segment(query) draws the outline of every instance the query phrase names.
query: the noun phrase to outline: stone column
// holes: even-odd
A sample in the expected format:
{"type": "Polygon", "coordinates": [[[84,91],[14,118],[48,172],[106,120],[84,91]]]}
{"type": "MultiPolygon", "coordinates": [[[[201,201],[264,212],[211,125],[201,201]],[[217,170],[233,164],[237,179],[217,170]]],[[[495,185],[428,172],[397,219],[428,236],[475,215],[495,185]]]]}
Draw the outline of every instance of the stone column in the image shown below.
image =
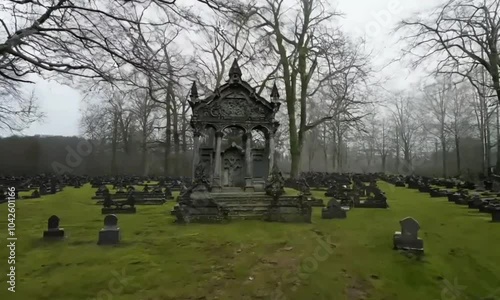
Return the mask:
{"type": "Polygon", "coordinates": [[[199,132],[194,132],[193,139],[193,153],[192,172],[192,182],[194,182],[195,176],[195,170],[200,160],[200,155],[199,151],[200,145],[200,139],[201,133],[199,132]]]}
{"type": "Polygon", "coordinates": [[[275,154],[274,155],[275,149],[274,132],[270,132],[269,135],[268,139],[269,151],[269,155],[268,159],[269,165],[269,169],[268,174],[270,175],[274,166],[274,162],[275,154]]]}
{"type": "Polygon", "coordinates": [[[212,191],[216,192],[221,191],[222,188],[221,183],[221,153],[222,141],[223,133],[219,131],[218,130],[215,134],[216,138],[216,145],[215,156],[214,171],[213,176],[212,191]]]}
{"type": "Polygon", "coordinates": [[[245,157],[246,167],[245,188],[245,192],[252,192],[254,191],[253,180],[253,158],[251,149],[252,141],[252,137],[251,132],[247,132],[245,136],[245,157]]]}

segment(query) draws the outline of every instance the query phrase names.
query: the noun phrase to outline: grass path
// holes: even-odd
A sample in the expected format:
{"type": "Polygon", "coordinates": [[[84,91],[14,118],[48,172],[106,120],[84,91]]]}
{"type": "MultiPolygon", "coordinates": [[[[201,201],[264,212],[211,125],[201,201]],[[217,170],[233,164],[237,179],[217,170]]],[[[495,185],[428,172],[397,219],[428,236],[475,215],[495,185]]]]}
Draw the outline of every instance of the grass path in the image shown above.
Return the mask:
{"type": "MultiPolygon", "coordinates": [[[[238,221],[223,225],[175,225],[169,213],[175,203],[169,203],[163,206],[137,206],[137,215],[118,215],[124,243],[115,247],[100,247],[96,245],[98,233],[104,222],[99,208],[90,198],[95,191],[87,185],[80,189],[67,188],[61,193],[44,197],[39,200],[25,200],[17,202],[17,255],[16,259],[17,283],[15,294],[7,292],[6,275],[0,282],[0,299],[53,300],[111,299],[118,300],[203,299],[353,299],[402,299],[406,300],[483,299],[500,287],[500,224],[489,223],[491,217],[448,202],[445,198],[432,198],[413,190],[399,188],[380,182],[388,197],[390,209],[353,209],[345,220],[321,220],[319,208],[314,208],[313,224],[284,224],[255,221],[238,221]],[[423,259],[419,260],[392,250],[392,233],[399,229],[399,220],[410,215],[420,222],[426,253],[423,259]],[[57,214],[67,235],[65,242],[45,243],[41,238],[48,216],[57,214]]],[[[7,207],[4,203],[0,208],[0,239],[6,241],[7,207]]],[[[5,246],[0,251],[0,274],[6,274],[8,253],[5,246]]]]}

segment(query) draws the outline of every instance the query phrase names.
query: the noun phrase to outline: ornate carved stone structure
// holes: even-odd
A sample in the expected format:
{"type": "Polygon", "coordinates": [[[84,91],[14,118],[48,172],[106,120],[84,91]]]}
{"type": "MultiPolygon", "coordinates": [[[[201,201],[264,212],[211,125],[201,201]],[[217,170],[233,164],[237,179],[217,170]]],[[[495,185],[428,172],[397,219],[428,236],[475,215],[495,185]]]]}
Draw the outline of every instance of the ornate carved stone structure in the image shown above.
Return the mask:
{"type": "Polygon", "coordinates": [[[268,101],[256,93],[254,89],[241,78],[242,74],[236,59],[229,70],[229,78],[226,83],[217,88],[204,99],[200,99],[195,82],[192,86],[189,104],[192,110],[191,125],[194,136],[192,173],[194,178],[195,168],[200,162],[204,163],[214,192],[220,191],[224,187],[241,187],[248,191],[253,191],[258,178],[262,182],[267,178],[274,164],[274,136],[279,125],[275,119],[275,115],[280,107],[278,89],[274,86],[271,95],[271,101],[268,101]],[[243,133],[242,139],[243,148],[234,143],[223,146],[224,129],[232,127],[239,128],[243,133]],[[262,152],[252,148],[252,130],[258,130],[264,133],[266,141],[266,148],[262,152]],[[215,131],[213,144],[208,147],[201,149],[201,136],[208,131],[210,127],[215,131]]]}

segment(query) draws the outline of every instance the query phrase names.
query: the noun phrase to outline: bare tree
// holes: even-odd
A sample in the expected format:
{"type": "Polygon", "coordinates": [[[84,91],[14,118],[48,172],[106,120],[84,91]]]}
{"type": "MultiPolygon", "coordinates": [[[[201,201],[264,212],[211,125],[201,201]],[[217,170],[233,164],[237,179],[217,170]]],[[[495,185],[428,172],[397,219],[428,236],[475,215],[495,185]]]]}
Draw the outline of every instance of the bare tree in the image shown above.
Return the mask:
{"type": "Polygon", "coordinates": [[[437,82],[424,86],[423,91],[424,95],[423,98],[422,115],[429,118],[428,122],[423,123],[423,126],[426,131],[439,139],[442,153],[442,176],[447,178],[447,154],[448,150],[447,143],[448,134],[447,127],[450,102],[452,99],[450,91],[453,87],[450,81],[445,78],[437,78],[437,82]]]}
{"type": "Polygon", "coordinates": [[[0,130],[7,130],[13,133],[20,132],[27,128],[32,124],[42,119],[44,115],[40,112],[34,90],[28,93],[27,93],[21,89],[26,88],[24,84],[15,82],[9,82],[1,78],[0,79],[0,130]]]}
{"type": "Polygon", "coordinates": [[[136,90],[131,93],[131,111],[135,116],[140,134],[141,162],[142,171],[144,175],[148,175],[149,171],[148,154],[148,143],[154,131],[154,127],[157,124],[158,118],[156,111],[159,105],[151,99],[145,90],[136,90]]]}
{"type": "Polygon", "coordinates": [[[479,83],[470,76],[471,71],[481,66],[489,73],[494,90],[499,101],[500,101],[499,53],[497,47],[499,40],[500,17],[499,12],[500,1],[496,0],[473,1],[465,0],[450,0],[436,8],[432,13],[424,12],[412,19],[403,20],[397,29],[408,29],[403,39],[409,42],[407,53],[416,56],[415,66],[432,57],[438,58],[436,72],[438,73],[457,74],[468,79],[474,84],[479,83]]]}
{"type": "Polygon", "coordinates": [[[414,154],[414,150],[417,143],[417,136],[421,127],[421,123],[416,118],[414,114],[415,110],[415,106],[414,99],[407,95],[401,94],[396,94],[392,100],[393,109],[392,113],[395,125],[396,141],[396,153],[399,165],[399,151],[401,150],[403,155],[404,163],[403,167],[401,168],[401,172],[408,173],[413,171],[412,159],[414,154]]]}
{"type": "Polygon", "coordinates": [[[326,1],[316,0],[301,0],[287,7],[284,1],[265,0],[262,5],[257,5],[254,12],[257,17],[257,28],[261,30],[262,40],[266,42],[268,48],[272,49],[281,71],[285,87],[285,99],[288,116],[291,162],[291,177],[298,176],[302,151],[306,133],[322,123],[333,119],[333,116],[320,116],[316,119],[309,121],[307,112],[308,102],[312,100],[324,82],[342,73],[347,69],[360,67],[360,53],[356,52],[337,28],[326,26],[326,22],[333,20],[339,14],[335,11],[328,8],[326,1]]]}
{"type": "Polygon", "coordinates": [[[462,174],[461,151],[460,152],[462,138],[466,136],[471,132],[472,108],[469,102],[472,97],[473,92],[470,87],[464,84],[460,86],[454,86],[451,92],[452,94],[452,102],[449,110],[448,111],[448,122],[446,125],[448,132],[453,135],[456,154],[456,164],[457,172],[460,176],[462,174]]]}

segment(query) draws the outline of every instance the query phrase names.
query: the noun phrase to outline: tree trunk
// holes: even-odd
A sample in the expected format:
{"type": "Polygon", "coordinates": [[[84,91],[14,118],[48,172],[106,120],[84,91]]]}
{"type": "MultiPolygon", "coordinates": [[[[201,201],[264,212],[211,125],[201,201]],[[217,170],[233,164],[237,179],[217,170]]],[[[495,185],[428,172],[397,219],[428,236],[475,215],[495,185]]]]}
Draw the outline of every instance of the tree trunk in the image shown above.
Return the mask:
{"type": "Polygon", "coordinates": [[[177,112],[175,108],[175,104],[174,103],[173,120],[173,130],[174,150],[174,155],[175,153],[174,162],[175,160],[174,167],[174,174],[180,174],[180,168],[179,168],[182,163],[181,159],[180,158],[180,138],[178,130],[178,117],[177,112]]]}
{"type": "Polygon", "coordinates": [[[337,153],[338,151],[337,136],[335,128],[332,132],[332,170],[333,172],[337,172],[337,153]]]}
{"type": "Polygon", "coordinates": [[[164,173],[166,177],[170,174],[169,165],[169,161],[171,146],[171,119],[170,106],[170,102],[171,98],[167,95],[166,112],[166,117],[167,121],[166,128],[165,149],[164,154],[164,173]]]}
{"type": "MultiPolygon", "coordinates": [[[[500,110],[500,106],[498,105],[497,104],[496,111],[496,119],[497,139],[497,148],[496,159],[495,170],[495,174],[500,174],[500,110]]],[[[499,103],[500,101],[500,95],[499,97],[499,103]]]]}
{"type": "Polygon", "coordinates": [[[456,154],[457,172],[460,177],[461,174],[461,167],[460,150],[460,139],[458,135],[456,133],[455,136],[455,140],[456,154]]]}
{"type": "Polygon", "coordinates": [[[141,159],[141,164],[144,177],[148,175],[147,154],[148,156],[147,145],[146,133],[144,129],[141,145],[142,150],[141,159]]]}
{"type": "Polygon", "coordinates": [[[184,155],[186,155],[187,149],[187,133],[186,135],[187,130],[186,113],[186,106],[185,102],[182,102],[182,117],[181,115],[182,123],[181,131],[182,141],[182,151],[184,155]]]}
{"type": "MultiPolygon", "coordinates": [[[[440,140],[441,140],[442,156],[442,170],[443,178],[446,178],[447,176],[447,169],[446,165],[447,161],[447,157],[446,140],[444,134],[442,134],[440,140]]],[[[441,130],[444,131],[444,129],[441,130]]]]}
{"type": "Polygon", "coordinates": [[[396,155],[395,163],[396,173],[399,173],[400,171],[400,146],[399,135],[399,131],[397,128],[396,133],[396,145],[395,149],[396,155]]]}
{"type": "Polygon", "coordinates": [[[339,130],[337,140],[338,140],[337,159],[337,163],[338,171],[339,173],[343,173],[343,162],[342,158],[343,152],[343,141],[341,132],[339,130]]]}
{"type": "Polygon", "coordinates": [[[290,174],[291,178],[297,178],[299,174],[300,170],[301,147],[299,140],[297,129],[295,113],[295,92],[292,92],[287,93],[287,98],[293,97],[294,99],[287,99],[287,103],[289,124],[289,130],[291,162],[291,170],[290,174]]]}
{"type": "Polygon", "coordinates": [[[485,143],[486,153],[486,166],[487,174],[489,174],[489,172],[491,164],[491,138],[490,123],[490,119],[488,115],[488,111],[486,109],[486,114],[487,118],[485,124],[485,133],[486,139],[485,143]]]}
{"type": "Polygon", "coordinates": [[[116,154],[117,150],[118,128],[118,118],[116,114],[114,115],[113,124],[112,144],[111,155],[111,173],[112,175],[116,175],[118,170],[117,169],[117,159],[116,154]]]}
{"type": "Polygon", "coordinates": [[[323,125],[322,130],[323,128],[323,137],[322,135],[323,141],[322,146],[323,146],[324,164],[324,172],[328,172],[328,150],[326,134],[326,125],[323,125]]]}

